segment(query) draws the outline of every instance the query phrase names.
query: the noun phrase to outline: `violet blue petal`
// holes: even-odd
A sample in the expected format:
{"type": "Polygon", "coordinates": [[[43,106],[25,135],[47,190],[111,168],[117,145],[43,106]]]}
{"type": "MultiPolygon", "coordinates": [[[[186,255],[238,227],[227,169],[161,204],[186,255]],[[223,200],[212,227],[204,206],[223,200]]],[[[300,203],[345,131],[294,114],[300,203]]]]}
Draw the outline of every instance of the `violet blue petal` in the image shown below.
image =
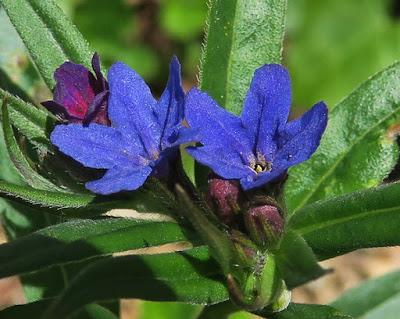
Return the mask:
{"type": "Polygon", "coordinates": [[[259,152],[265,156],[270,161],[276,151],[277,146],[275,141],[278,128],[286,123],[290,112],[291,96],[291,87],[289,74],[283,66],[276,64],[269,64],[259,68],[255,72],[248,92],[244,102],[244,107],[241,116],[242,121],[249,133],[249,136],[254,146],[255,151],[259,152]]]}
{"type": "Polygon", "coordinates": [[[152,168],[148,166],[139,166],[127,169],[123,169],[119,167],[114,167],[108,170],[105,174],[101,179],[85,183],[86,188],[90,190],[95,193],[106,195],[119,192],[124,190],[126,191],[135,190],[144,184],[147,178],[151,174],[152,168]]]}
{"type": "Polygon", "coordinates": [[[188,153],[200,163],[209,167],[217,174],[227,179],[241,179],[247,176],[255,175],[251,168],[243,164],[241,158],[240,154],[232,151],[225,148],[217,148],[210,146],[203,146],[201,147],[187,147],[186,150],[188,153]]]}
{"type": "Polygon", "coordinates": [[[286,169],[278,168],[274,169],[273,169],[269,172],[264,172],[260,173],[255,176],[253,175],[249,175],[245,178],[241,179],[240,182],[244,190],[248,190],[262,186],[269,182],[273,181],[279,177],[286,172],[286,169]]]}
{"type": "Polygon", "coordinates": [[[303,115],[299,118],[287,124],[281,135],[280,144],[282,144],[275,157],[274,162],[280,163],[278,167],[287,168],[309,159],[319,146],[321,137],[326,128],[328,117],[328,109],[324,102],[319,102],[303,115]]]}
{"type": "Polygon", "coordinates": [[[171,61],[170,66],[169,77],[167,85],[155,109],[155,111],[159,124],[162,129],[161,142],[162,148],[168,147],[172,143],[174,143],[171,133],[173,133],[175,127],[181,124],[184,116],[184,92],[181,85],[181,67],[176,56],[174,56],[171,61]]]}
{"type": "Polygon", "coordinates": [[[110,90],[110,94],[108,104],[108,114],[112,124],[115,127],[127,138],[135,139],[139,137],[149,156],[152,157],[159,152],[161,133],[161,128],[153,111],[156,106],[156,101],[153,97],[149,88],[142,78],[134,71],[120,61],[111,66],[108,76],[110,90]]]}
{"type": "Polygon", "coordinates": [[[225,153],[231,153],[242,154],[242,160],[247,161],[252,155],[252,148],[246,131],[242,125],[240,118],[228,112],[222,108],[207,94],[193,87],[187,95],[185,103],[185,116],[190,128],[198,132],[199,138],[197,141],[210,148],[219,149],[223,149],[225,153]]]}
{"type": "Polygon", "coordinates": [[[76,64],[69,62],[64,62],[55,72],[54,76],[57,83],[54,92],[54,101],[60,105],[64,106],[69,115],[78,118],[83,119],[86,113],[88,105],[93,101],[95,94],[92,84],[96,81],[92,73],[82,65],[76,64]]]}
{"type": "Polygon", "coordinates": [[[87,167],[102,169],[109,169],[115,166],[128,167],[132,167],[144,165],[145,161],[143,159],[144,151],[139,144],[127,143],[121,133],[114,128],[96,124],[91,124],[85,127],[80,124],[71,124],[67,125],[58,125],[53,131],[50,138],[52,143],[58,147],[62,152],[78,161],[87,167]]]}

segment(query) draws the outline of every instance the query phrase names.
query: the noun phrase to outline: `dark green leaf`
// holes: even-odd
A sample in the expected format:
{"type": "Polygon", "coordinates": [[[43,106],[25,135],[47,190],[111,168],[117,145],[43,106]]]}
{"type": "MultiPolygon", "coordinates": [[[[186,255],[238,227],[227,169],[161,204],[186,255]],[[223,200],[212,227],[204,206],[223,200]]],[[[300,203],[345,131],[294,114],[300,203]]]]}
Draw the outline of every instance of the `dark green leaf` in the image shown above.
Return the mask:
{"type": "Polygon", "coordinates": [[[363,283],[357,287],[346,292],[331,304],[335,308],[356,318],[375,319],[396,319],[399,317],[400,309],[400,271],[396,271],[377,278],[372,279],[363,283]]]}
{"type": "Polygon", "coordinates": [[[10,118],[13,126],[33,143],[39,146],[49,146],[50,144],[47,133],[54,124],[54,118],[47,112],[12,95],[4,90],[0,89],[0,99],[2,100],[6,97],[9,108],[10,118]]]}
{"type": "Polygon", "coordinates": [[[320,260],[340,255],[360,248],[394,246],[400,245],[400,235],[399,231],[400,223],[399,215],[400,211],[400,183],[395,183],[368,190],[360,191],[317,202],[301,209],[290,219],[289,227],[304,237],[320,260]]]}
{"type": "Polygon", "coordinates": [[[46,190],[61,191],[61,189],[39,174],[34,170],[21,150],[18,145],[14,135],[13,129],[10,122],[8,109],[7,104],[7,99],[4,98],[2,108],[2,125],[3,131],[8,153],[10,158],[21,175],[28,184],[33,187],[46,190]]]}
{"type": "Polygon", "coordinates": [[[151,247],[163,244],[188,240],[179,226],[174,222],[113,218],[98,220],[76,220],[51,226],[6,244],[0,245],[0,277],[4,277],[39,270],[51,266],[80,260],[96,256],[109,254],[127,250],[151,247]]]}
{"type": "Polygon", "coordinates": [[[210,8],[206,30],[206,42],[204,48],[201,66],[201,89],[207,92],[219,102],[221,106],[234,113],[240,113],[243,100],[248,88],[255,69],[266,63],[280,63],[281,59],[282,44],[284,35],[284,26],[287,0],[233,0],[229,1],[219,0],[212,0],[210,4],[210,8]]]}
{"type": "Polygon", "coordinates": [[[285,234],[277,254],[277,258],[280,270],[284,277],[285,282],[288,288],[292,289],[298,286],[315,279],[325,274],[327,271],[320,267],[313,252],[303,238],[291,231],[290,231],[285,234]]]}
{"type": "Polygon", "coordinates": [[[62,317],[91,302],[121,298],[137,298],[156,301],[177,301],[200,304],[211,304],[223,301],[228,299],[228,293],[224,285],[221,281],[222,277],[218,266],[211,258],[206,248],[202,247],[183,252],[144,256],[131,256],[117,257],[104,260],[90,266],[74,279],[63,295],[53,305],[45,318],[55,318],[62,317]]]}
{"type": "Polygon", "coordinates": [[[281,312],[273,314],[263,314],[269,319],[351,319],[351,317],[347,315],[341,313],[337,310],[329,306],[313,304],[301,304],[291,303],[287,309],[281,312]]]}
{"type": "Polygon", "coordinates": [[[394,125],[400,120],[400,92],[398,88],[400,84],[400,63],[396,63],[365,82],[330,112],[328,127],[322,139],[320,147],[310,160],[291,169],[286,186],[286,200],[290,213],[308,204],[322,199],[377,185],[387,176],[397,162],[398,154],[398,149],[395,138],[398,133],[398,126],[394,125]]]}
{"type": "MultiPolygon", "coordinates": [[[[39,318],[45,311],[52,301],[51,299],[41,301],[10,307],[0,312],[1,319],[18,319],[35,318],[39,318]]],[[[112,312],[104,307],[97,304],[89,304],[70,319],[119,319],[112,312]]]]}
{"type": "Polygon", "coordinates": [[[88,44],[76,28],[64,14],[60,8],[51,0],[0,0],[10,19],[25,44],[47,85],[51,88],[54,86],[53,72],[64,62],[69,60],[89,66],[92,54],[88,44]]]}

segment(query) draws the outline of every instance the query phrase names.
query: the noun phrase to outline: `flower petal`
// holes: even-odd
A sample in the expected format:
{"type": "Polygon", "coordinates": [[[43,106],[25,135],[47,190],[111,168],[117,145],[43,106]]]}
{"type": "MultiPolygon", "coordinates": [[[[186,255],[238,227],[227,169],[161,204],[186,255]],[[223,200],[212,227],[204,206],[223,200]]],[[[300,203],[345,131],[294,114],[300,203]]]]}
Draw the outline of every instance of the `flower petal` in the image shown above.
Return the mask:
{"type": "Polygon", "coordinates": [[[240,182],[244,190],[248,190],[262,186],[269,182],[270,182],[279,177],[286,172],[286,169],[278,168],[269,172],[265,172],[257,174],[254,178],[251,175],[250,177],[241,179],[240,182]]]}
{"type": "Polygon", "coordinates": [[[143,155],[144,151],[140,144],[126,143],[122,135],[114,128],[96,124],[91,124],[87,127],[77,124],[71,124],[67,125],[58,125],[53,131],[51,135],[51,142],[59,148],[62,152],[78,161],[87,167],[103,169],[111,168],[117,165],[124,167],[133,167],[136,165],[143,165],[143,155]]]}
{"type": "Polygon", "coordinates": [[[57,83],[54,92],[54,101],[59,104],[65,107],[68,114],[76,118],[83,119],[87,111],[88,105],[93,101],[95,94],[92,84],[95,83],[95,79],[92,73],[85,67],[81,65],[69,62],[65,62],[56,70],[54,76],[57,83]]]}
{"type": "Polygon", "coordinates": [[[276,150],[275,138],[277,129],[286,123],[290,111],[291,97],[291,90],[290,77],[287,71],[283,66],[276,64],[268,64],[256,70],[253,77],[249,90],[245,99],[244,106],[241,116],[242,121],[249,133],[252,143],[255,147],[255,151],[262,153],[268,160],[271,159],[276,150]]]}
{"type": "Polygon", "coordinates": [[[280,147],[273,162],[279,163],[279,167],[286,168],[307,160],[316,150],[320,143],[320,140],[327,124],[328,114],[327,106],[323,102],[319,102],[312,108],[299,118],[287,124],[284,130],[281,132],[279,140],[280,147]]]}
{"type": "Polygon", "coordinates": [[[166,87],[156,107],[155,112],[162,130],[161,137],[161,143],[164,149],[166,147],[171,143],[175,143],[171,140],[171,136],[170,134],[173,128],[181,124],[184,116],[184,92],[181,85],[181,67],[176,56],[174,56],[170,64],[170,72],[168,82],[166,87]]]}
{"type": "Polygon", "coordinates": [[[252,154],[252,150],[245,130],[239,118],[223,109],[207,94],[193,87],[189,92],[186,98],[185,105],[185,116],[190,128],[198,132],[199,139],[197,141],[210,148],[217,148],[226,153],[233,153],[242,154],[242,158],[245,163],[252,154]]]}
{"type": "Polygon", "coordinates": [[[109,169],[104,176],[100,179],[95,181],[87,182],[85,186],[86,188],[95,193],[106,195],[119,192],[120,191],[127,190],[127,191],[136,189],[143,185],[147,178],[150,174],[152,170],[149,166],[143,166],[130,169],[123,169],[116,167],[109,169]]]}
{"type": "Polygon", "coordinates": [[[207,146],[201,147],[187,147],[186,150],[188,153],[200,163],[207,166],[212,169],[215,173],[222,177],[226,179],[240,179],[252,174],[252,170],[247,166],[242,163],[239,153],[233,151],[233,152],[228,149],[211,147],[207,146]]]}
{"type": "Polygon", "coordinates": [[[159,147],[161,132],[161,128],[154,113],[154,109],[156,105],[156,101],[153,97],[149,88],[142,78],[125,64],[118,62],[111,66],[108,77],[109,81],[110,94],[108,108],[108,114],[113,126],[117,128],[128,139],[135,139],[140,138],[141,142],[149,155],[151,156],[159,151],[159,147]]]}

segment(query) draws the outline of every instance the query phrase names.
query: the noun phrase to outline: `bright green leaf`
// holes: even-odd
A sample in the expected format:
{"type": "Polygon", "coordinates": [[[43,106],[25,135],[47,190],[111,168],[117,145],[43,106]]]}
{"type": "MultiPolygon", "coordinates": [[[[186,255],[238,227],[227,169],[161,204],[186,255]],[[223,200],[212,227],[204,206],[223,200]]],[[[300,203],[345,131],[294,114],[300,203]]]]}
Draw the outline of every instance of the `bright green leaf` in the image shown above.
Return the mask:
{"type": "Polygon", "coordinates": [[[80,33],[65,15],[59,7],[51,0],[0,0],[0,4],[4,7],[10,19],[26,46],[39,71],[49,88],[53,87],[55,83],[53,76],[54,71],[63,63],[68,60],[90,66],[90,61],[93,53],[88,44],[82,37],[80,33]]]}
{"type": "Polygon", "coordinates": [[[282,44],[284,35],[284,26],[287,0],[233,0],[229,1],[219,0],[212,0],[210,4],[210,10],[206,30],[206,42],[204,48],[201,66],[201,89],[207,92],[216,99],[222,107],[236,114],[240,113],[243,100],[248,88],[255,69],[267,63],[280,63],[281,59],[282,44]]]}
{"type": "Polygon", "coordinates": [[[304,237],[320,260],[344,254],[351,251],[362,248],[375,247],[395,246],[400,244],[400,235],[399,231],[400,223],[400,183],[395,183],[376,188],[352,193],[317,202],[301,209],[290,219],[289,227],[304,237]]]}
{"type": "Polygon", "coordinates": [[[265,314],[267,318],[272,319],[351,319],[352,317],[341,313],[337,310],[329,306],[313,304],[301,304],[291,303],[287,309],[281,312],[273,314],[265,314]]]}
{"type": "Polygon", "coordinates": [[[141,302],[138,308],[138,312],[137,319],[152,319],[156,318],[171,319],[196,319],[202,307],[198,305],[193,305],[185,303],[159,302],[153,302],[145,301],[141,302]]]}
{"type": "Polygon", "coordinates": [[[199,304],[211,304],[223,301],[228,299],[228,293],[224,285],[221,281],[222,277],[218,266],[211,258],[206,248],[202,247],[183,252],[144,256],[126,256],[107,259],[91,265],[78,275],[63,294],[51,308],[47,314],[46,318],[53,318],[65,316],[86,304],[96,301],[123,298],[137,298],[156,301],[178,301],[199,304]]]}
{"type": "Polygon", "coordinates": [[[395,137],[398,132],[397,124],[400,118],[400,63],[396,63],[365,82],[330,112],[328,126],[319,148],[309,161],[292,168],[289,173],[289,178],[286,185],[286,199],[289,211],[293,212],[307,204],[322,199],[377,185],[387,176],[397,162],[398,150],[395,137]]]}
{"type": "Polygon", "coordinates": [[[173,222],[115,218],[96,220],[76,220],[51,226],[11,242],[0,245],[0,278],[35,271],[47,267],[71,262],[98,256],[134,249],[145,248],[175,242],[188,240],[182,231],[179,225],[173,222]]]}
{"type": "Polygon", "coordinates": [[[396,319],[399,317],[400,309],[400,270],[384,275],[384,276],[369,280],[354,288],[346,292],[331,304],[335,308],[356,318],[371,319],[396,319]]]}

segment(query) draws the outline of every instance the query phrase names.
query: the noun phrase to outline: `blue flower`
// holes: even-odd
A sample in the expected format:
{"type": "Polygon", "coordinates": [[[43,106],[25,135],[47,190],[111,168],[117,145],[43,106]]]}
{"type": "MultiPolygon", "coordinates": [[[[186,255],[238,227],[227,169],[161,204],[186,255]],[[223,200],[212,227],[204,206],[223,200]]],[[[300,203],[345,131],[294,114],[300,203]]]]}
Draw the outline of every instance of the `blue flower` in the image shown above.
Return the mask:
{"type": "Polygon", "coordinates": [[[134,71],[124,64],[119,62],[114,64],[110,69],[108,76],[110,94],[108,104],[108,116],[111,122],[111,127],[93,123],[86,126],[80,124],[58,125],[51,134],[51,141],[64,153],[70,156],[87,167],[107,170],[104,176],[100,179],[86,183],[86,188],[96,193],[103,194],[109,194],[124,190],[134,190],[141,186],[151,174],[156,175],[165,174],[168,169],[169,160],[177,154],[178,145],[185,141],[185,137],[190,139],[190,135],[184,136],[179,134],[184,113],[184,93],[181,86],[180,65],[176,57],[171,60],[169,79],[165,90],[158,101],[154,99],[149,88],[141,77],[134,71]]]}
{"type": "Polygon", "coordinates": [[[321,137],[326,127],[327,121],[327,106],[322,102],[318,103],[301,117],[291,122],[287,122],[290,110],[291,98],[291,87],[289,74],[282,65],[270,64],[256,70],[244,103],[244,107],[240,118],[224,110],[208,95],[195,88],[188,93],[185,104],[185,117],[191,128],[197,131],[198,140],[203,146],[195,147],[188,147],[187,151],[199,162],[209,167],[216,173],[226,179],[238,179],[245,190],[256,188],[276,179],[286,172],[288,168],[306,160],[313,154],[319,145],[321,137]]]}

